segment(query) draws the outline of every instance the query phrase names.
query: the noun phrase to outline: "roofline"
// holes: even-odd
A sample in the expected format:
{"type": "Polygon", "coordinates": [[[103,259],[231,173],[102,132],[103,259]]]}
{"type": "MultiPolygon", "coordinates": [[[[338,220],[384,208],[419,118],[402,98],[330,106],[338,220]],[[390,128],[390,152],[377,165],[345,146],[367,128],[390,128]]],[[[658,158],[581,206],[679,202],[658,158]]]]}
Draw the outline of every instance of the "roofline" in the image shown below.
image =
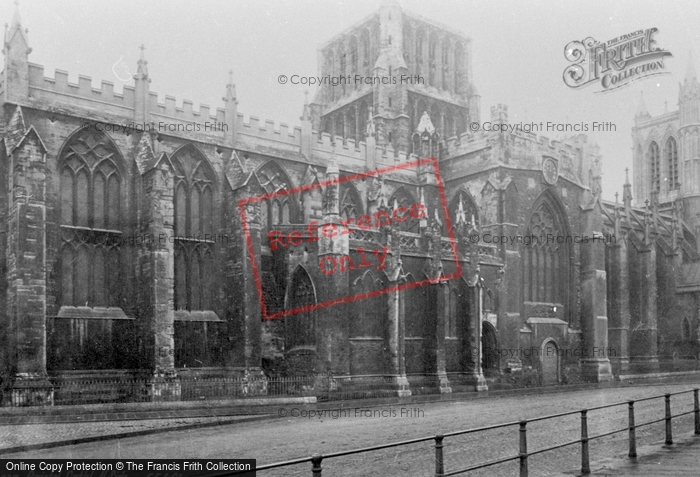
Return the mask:
{"type": "MultiPolygon", "coordinates": [[[[471,37],[453,28],[439,22],[432,20],[408,10],[402,8],[403,14],[409,17],[445,31],[460,38],[468,44],[472,41],[471,37]]],[[[363,25],[378,17],[379,11],[377,10],[363,18],[319,45],[317,50],[321,51],[352,31],[357,29],[363,25]]]]}
{"type": "Polygon", "coordinates": [[[336,41],[349,33],[350,31],[355,30],[374,19],[374,17],[378,17],[379,13],[377,10],[362,19],[356,22],[344,30],[319,45],[317,49],[320,51],[324,49],[329,46],[336,41]]]}
{"type": "Polygon", "coordinates": [[[472,39],[467,35],[453,28],[436,21],[427,18],[421,15],[415,13],[409,10],[404,9],[404,14],[412,18],[423,22],[435,27],[446,31],[454,35],[459,37],[467,43],[471,43],[472,39]]]}

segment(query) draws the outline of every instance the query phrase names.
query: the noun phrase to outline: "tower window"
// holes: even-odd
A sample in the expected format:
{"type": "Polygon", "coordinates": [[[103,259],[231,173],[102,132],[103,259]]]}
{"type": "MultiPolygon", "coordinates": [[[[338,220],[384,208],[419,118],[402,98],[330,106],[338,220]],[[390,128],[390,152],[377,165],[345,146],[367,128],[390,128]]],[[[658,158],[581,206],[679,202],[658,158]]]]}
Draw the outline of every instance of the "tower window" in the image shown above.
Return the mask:
{"type": "Polygon", "coordinates": [[[659,148],[656,142],[652,142],[649,148],[649,153],[648,151],[649,158],[650,180],[651,192],[660,192],[660,155],[659,148]]]}
{"type": "Polygon", "coordinates": [[[672,137],[667,140],[665,147],[665,159],[668,166],[668,190],[671,191],[680,189],[679,176],[678,153],[677,143],[675,139],[672,137]]]}

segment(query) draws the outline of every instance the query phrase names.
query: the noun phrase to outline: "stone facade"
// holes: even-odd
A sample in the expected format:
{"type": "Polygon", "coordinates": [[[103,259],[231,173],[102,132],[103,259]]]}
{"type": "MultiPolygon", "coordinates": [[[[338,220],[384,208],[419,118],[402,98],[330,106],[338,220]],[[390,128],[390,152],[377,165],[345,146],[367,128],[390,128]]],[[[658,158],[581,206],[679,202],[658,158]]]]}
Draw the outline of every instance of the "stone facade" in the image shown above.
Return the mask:
{"type": "MultiPolygon", "coordinates": [[[[3,104],[0,212],[7,229],[0,237],[3,324],[0,328],[3,400],[12,405],[51,403],[54,381],[127,374],[145,379],[151,400],[180,400],[180,377],[185,371],[217,376],[330,374],[348,377],[375,375],[402,397],[431,388],[444,392],[486,389],[509,371],[530,366],[541,383],[608,380],[631,369],[659,369],[659,357],[697,356],[699,259],[691,204],[633,206],[630,181],[625,182],[622,204],[600,200],[601,154],[582,134],[557,142],[525,132],[467,132],[468,121],[480,121],[479,97],[472,82],[469,39],[389,5],[320,48],[321,72],[382,78],[400,75],[425,75],[428,84],[324,85],[302,112],[300,128],[239,115],[234,84],[226,85],[223,107],[215,111],[167,96],[162,104],[151,90],[147,62],[142,55],[133,84],[117,95],[108,81],[95,90],[87,76],[70,85],[63,70],[47,79],[41,66],[29,62],[30,43],[17,15],[6,36],[1,91],[3,104]],[[418,204],[427,215],[367,231],[353,226],[348,236],[328,237],[274,248],[269,232],[287,233],[313,223],[327,224],[418,204]],[[329,275],[319,266],[331,258],[336,263],[362,263],[369,248],[384,250],[385,264],[329,275]],[[438,159],[439,175],[429,166],[406,168],[349,182],[341,178],[431,157],[438,159]],[[262,303],[268,315],[310,305],[305,312],[263,321],[262,303]],[[374,292],[415,282],[421,285],[374,296],[374,292]],[[267,200],[239,205],[240,200],[269,193],[267,200]],[[368,298],[345,303],[341,298],[367,292],[368,298]],[[314,310],[314,304],[337,299],[337,305],[314,310]],[[443,214],[439,188],[443,187],[449,216],[443,214]],[[309,185],[299,195],[278,193],[309,185]],[[461,267],[461,277],[445,279],[461,267]]],[[[508,123],[507,106],[491,108],[492,123],[508,123]]],[[[655,120],[639,116],[635,137],[655,120]]],[[[695,86],[685,86],[682,93],[695,101],[695,86]]]]}
{"type": "MultiPolygon", "coordinates": [[[[641,254],[630,253],[630,266],[657,279],[642,284],[630,293],[632,321],[649,336],[637,341],[632,333],[632,342],[651,350],[660,356],[669,359],[698,356],[698,338],[700,330],[700,309],[698,299],[698,279],[700,275],[697,238],[700,231],[700,148],[698,140],[700,136],[700,85],[695,68],[694,59],[691,55],[684,80],[679,84],[678,109],[652,117],[647,110],[643,97],[641,97],[632,132],[634,169],[634,199],[626,189],[626,200],[646,209],[643,213],[626,206],[632,218],[623,233],[634,235],[634,240],[627,241],[641,254]]],[[[623,304],[621,308],[624,315],[628,313],[623,304]]]]}

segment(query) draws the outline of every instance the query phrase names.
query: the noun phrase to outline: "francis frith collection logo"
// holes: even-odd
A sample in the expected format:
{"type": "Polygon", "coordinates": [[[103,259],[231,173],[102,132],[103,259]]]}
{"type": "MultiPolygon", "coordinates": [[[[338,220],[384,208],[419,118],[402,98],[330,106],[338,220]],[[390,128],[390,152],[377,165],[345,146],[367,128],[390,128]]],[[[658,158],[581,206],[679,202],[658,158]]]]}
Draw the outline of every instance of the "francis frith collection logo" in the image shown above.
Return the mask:
{"type": "Polygon", "coordinates": [[[572,88],[579,88],[599,82],[602,90],[595,93],[607,92],[625,86],[638,79],[661,74],[670,74],[665,69],[664,59],[673,55],[657,45],[654,36],[658,31],[657,27],[622,35],[606,42],[601,42],[589,37],[581,41],[576,40],[567,44],[564,51],[566,59],[572,63],[564,71],[563,78],[566,85],[572,88]]]}

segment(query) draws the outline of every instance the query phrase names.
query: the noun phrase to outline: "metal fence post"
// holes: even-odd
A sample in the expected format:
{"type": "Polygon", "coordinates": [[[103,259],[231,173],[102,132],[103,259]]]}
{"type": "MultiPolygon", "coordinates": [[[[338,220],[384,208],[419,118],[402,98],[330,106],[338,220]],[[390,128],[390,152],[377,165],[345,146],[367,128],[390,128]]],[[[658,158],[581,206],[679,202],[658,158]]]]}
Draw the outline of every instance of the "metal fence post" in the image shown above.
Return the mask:
{"type": "Polygon", "coordinates": [[[666,393],[665,398],[665,435],[666,433],[665,444],[668,445],[673,445],[672,432],[671,409],[671,402],[670,404],[671,395],[666,393]]]}
{"type": "Polygon", "coordinates": [[[443,444],[443,440],[444,436],[441,434],[435,435],[435,457],[436,461],[435,474],[436,477],[443,477],[445,472],[444,467],[443,444]]]}
{"type": "Polygon", "coordinates": [[[528,464],[527,441],[526,429],[527,421],[525,420],[521,420],[519,426],[520,453],[520,477],[528,477],[528,464]]]}
{"type": "Polygon", "coordinates": [[[695,435],[700,435],[700,408],[699,391],[698,387],[693,390],[694,396],[694,431],[695,435]]]}
{"type": "Polygon", "coordinates": [[[312,476],[315,477],[322,477],[322,469],[321,464],[323,457],[321,454],[315,454],[311,457],[312,467],[312,476]]]}
{"type": "Polygon", "coordinates": [[[636,433],[635,426],[634,405],[634,401],[630,400],[628,403],[628,416],[629,422],[628,426],[629,430],[629,450],[628,457],[633,458],[637,457],[636,446],[636,433]]]}
{"type": "Polygon", "coordinates": [[[589,449],[589,444],[587,422],[587,410],[585,409],[581,411],[581,471],[582,475],[586,475],[590,474],[589,449]]]}

